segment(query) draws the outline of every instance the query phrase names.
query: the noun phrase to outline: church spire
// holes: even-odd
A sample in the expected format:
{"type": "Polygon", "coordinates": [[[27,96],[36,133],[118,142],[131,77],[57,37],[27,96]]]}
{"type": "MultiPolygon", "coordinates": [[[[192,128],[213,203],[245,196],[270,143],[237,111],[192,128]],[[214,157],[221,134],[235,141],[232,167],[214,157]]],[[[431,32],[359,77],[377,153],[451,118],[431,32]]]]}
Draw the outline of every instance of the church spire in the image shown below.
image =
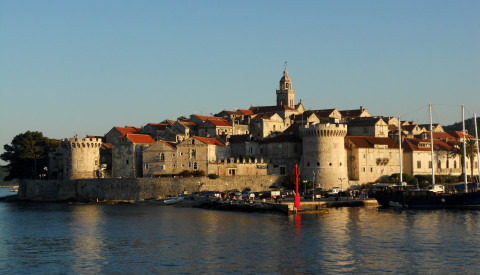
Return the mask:
{"type": "Polygon", "coordinates": [[[280,88],[276,91],[277,97],[277,106],[281,106],[285,105],[292,108],[295,108],[295,104],[294,99],[295,90],[292,89],[292,84],[291,80],[288,75],[287,66],[287,62],[285,62],[283,76],[280,80],[279,87],[280,88]]]}

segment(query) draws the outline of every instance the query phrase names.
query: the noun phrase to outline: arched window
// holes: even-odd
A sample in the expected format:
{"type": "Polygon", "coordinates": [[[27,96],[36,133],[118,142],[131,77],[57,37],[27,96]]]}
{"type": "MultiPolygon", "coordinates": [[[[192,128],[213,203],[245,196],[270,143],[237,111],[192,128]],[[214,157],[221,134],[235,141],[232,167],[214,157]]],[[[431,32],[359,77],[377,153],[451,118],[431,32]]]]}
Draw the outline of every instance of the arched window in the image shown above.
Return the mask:
{"type": "Polygon", "coordinates": [[[194,160],[196,157],[196,151],[194,148],[191,152],[191,156],[194,160]]]}
{"type": "Polygon", "coordinates": [[[160,160],[163,161],[165,160],[165,156],[164,153],[161,153],[160,156],[160,160]]]}

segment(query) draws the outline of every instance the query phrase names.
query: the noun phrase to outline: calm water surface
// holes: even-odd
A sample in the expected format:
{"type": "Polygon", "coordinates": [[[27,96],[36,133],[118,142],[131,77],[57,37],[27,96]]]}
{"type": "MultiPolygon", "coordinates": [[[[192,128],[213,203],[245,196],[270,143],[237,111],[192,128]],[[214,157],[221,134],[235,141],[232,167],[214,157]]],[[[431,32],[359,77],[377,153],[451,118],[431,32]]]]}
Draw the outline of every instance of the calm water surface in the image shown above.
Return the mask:
{"type": "MultiPolygon", "coordinates": [[[[380,210],[374,207],[330,209],[330,213],[325,215],[288,216],[279,214],[265,214],[215,211],[164,206],[117,205],[30,203],[0,203],[0,274],[77,273],[182,273],[186,274],[213,273],[253,274],[262,273],[291,274],[330,273],[442,273],[471,274],[478,273],[478,262],[480,243],[480,210],[433,210],[429,211],[397,210],[380,210]]],[[[0,196],[9,195],[8,189],[0,188],[0,196]]]]}

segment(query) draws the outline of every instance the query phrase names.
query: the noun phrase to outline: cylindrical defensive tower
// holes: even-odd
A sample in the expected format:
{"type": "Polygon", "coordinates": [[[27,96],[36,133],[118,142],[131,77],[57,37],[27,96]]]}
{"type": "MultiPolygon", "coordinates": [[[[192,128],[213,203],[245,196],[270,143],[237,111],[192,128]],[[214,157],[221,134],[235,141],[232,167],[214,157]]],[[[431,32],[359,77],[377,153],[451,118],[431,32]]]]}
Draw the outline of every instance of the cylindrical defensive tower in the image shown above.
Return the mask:
{"type": "Polygon", "coordinates": [[[68,139],[64,139],[61,143],[66,152],[64,160],[64,170],[63,174],[65,179],[71,179],[94,178],[98,177],[99,164],[100,158],[100,149],[102,142],[100,138],[72,138],[68,139]]]}
{"type": "Polygon", "coordinates": [[[318,124],[302,126],[300,130],[303,140],[303,154],[301,166],[302,180],[313,180],[317,187],[319,186],[325,189],[330,189],[334,187],[340,187],[345,190],[348,186],[347,158],[344,143],[344,139],[347,133],[347,126],[343,124],[318,124]]]}

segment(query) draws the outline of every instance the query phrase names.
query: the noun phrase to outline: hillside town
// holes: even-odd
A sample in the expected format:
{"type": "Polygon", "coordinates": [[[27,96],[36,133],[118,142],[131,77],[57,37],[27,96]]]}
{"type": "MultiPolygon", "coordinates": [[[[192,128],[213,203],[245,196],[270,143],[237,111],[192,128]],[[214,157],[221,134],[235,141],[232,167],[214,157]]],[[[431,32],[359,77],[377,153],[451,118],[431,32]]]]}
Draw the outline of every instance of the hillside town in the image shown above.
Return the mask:
{"type": "MultiPolygon", "coordinates": [[[[313,181],[315,186],[328,189],[338,186],[345,188],[383,181],[400,170],[400,160],[402,160],[403,173],[413,176],[431,174],[433,164],[437,175],[458,176],[462,174],[462,156],[456,152],[463,139],[473,137],[459,132],[445,132],[440,124],[423,125],[410,121],[400,121],[395,117],[373,115],[363,106],[353,110],[324,109],[306,110],[300,99],[297,104],[292,82],[285,67],[276,92],[276,104],[269,106],[253,106],[243,109],[223,110],[212,116],[193,114],[173,120],[166,119],[162,121],[149,123],[140,127],[136,126],[113,127],[103,136],[72,137],[62,140],[59,147],[49,151],[48,178],[62,180],[97,178],[145,178],[176,177],[184,173],[223,176],[290,175],[296,164],[300,166],[302,180],[313,181]],[[434,164],[431,160],[431,143],[434,147],[434,164]],[[402,159],[400,155],[399,135],[401,139],[402,159]]],[[[467,156],[467,172],[478,173],[476,160],[470,161],[467,156]]]]}

